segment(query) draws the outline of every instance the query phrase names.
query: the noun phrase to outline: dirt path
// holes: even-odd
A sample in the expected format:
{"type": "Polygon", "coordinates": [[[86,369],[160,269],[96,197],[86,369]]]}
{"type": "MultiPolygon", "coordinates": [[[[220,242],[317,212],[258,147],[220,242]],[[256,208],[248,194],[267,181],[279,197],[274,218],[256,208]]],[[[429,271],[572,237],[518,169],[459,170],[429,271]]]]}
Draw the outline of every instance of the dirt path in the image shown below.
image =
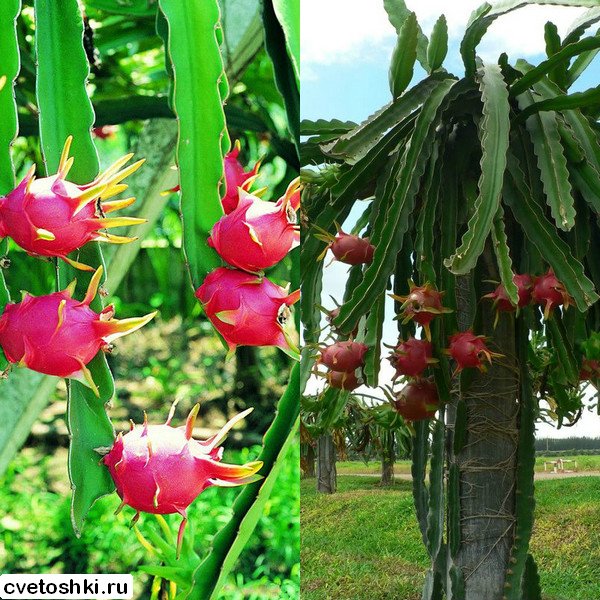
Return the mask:
{"type": "MultiPolygon", "coordinates": [[[[573,477],[600,476],[600,471],[590,471],[568,472],[563,473],[543,472],[535,472],[535,480],[563,479],[573,477]]],[[[373,473],[338,473],[338,476],[376,477],[379,477],[379,474],[373,473]]],[[[399,480],[412,481],[412,474],[404,473],[395,474],[395,478],[399,480]]]]}

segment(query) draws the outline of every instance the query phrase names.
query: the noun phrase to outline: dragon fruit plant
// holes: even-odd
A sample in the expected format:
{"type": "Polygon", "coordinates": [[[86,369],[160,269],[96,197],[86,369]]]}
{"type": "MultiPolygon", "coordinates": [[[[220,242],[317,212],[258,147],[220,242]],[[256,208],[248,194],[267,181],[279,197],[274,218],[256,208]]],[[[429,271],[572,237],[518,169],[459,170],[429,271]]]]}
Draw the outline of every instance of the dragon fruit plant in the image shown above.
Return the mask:
{"type": "Polygon", "coordinates": [[[144,163],[143,159],[123,168],[133,155],[129,154],[120,159],[89,183],[85,185],[77,185],[66,179],[75,159],[68,156],[73,139],[70,135],[64,146],[57,173],[53,176],[36,179],[34,165],[16,188],[0,199],[0,238],[10,237],[29,254],[34,256],[57,257],[78,269],[93,271],[93,267],[71,259],[67,255],[92,241],[99,241],[120,244],[135,241],[136,238],[113,235],[103,230],[145,223],[145,219],[130,217],[106,217],[107,214],[132,204],[136,198],[107,201],[129,187],[121,181],[133,173],[144,163]]]}
{"type": "MultiPolygon", "coordinates": [[[[598,337],[600,277],[598,266],[600,161],[596,120],[598,102],[588,109],[599,76],[586,60],[590,46],[598,47],[600,35],[589,27],[600,19],[596,2],[577,0],[556,3],[580,7],[575,21],[562,27],[548,21],[544,29],[546,56],[535,64],[510,52],[487,58],[480,44],[497,19],[518,10],[525,2],[481,2],[465,24],[459,55],[444,65],[449,36],[447,20],[442,14],[433,27],[423,25],[405,0],[383,1],[397,40],[389,68],[391,101],[358,124],[335,118],[302,122],[304,179],[302,320],[306,345],[313,348],[321,335],[319,306],[328,275],[320,262],[324,234],[352,222],[377,246],[371,263],[350,269],[346,285],[336,291],[344,300],[332,323],[337,335],[347,339],[358,325],[359,341],[368,340],[376,351],[368,355],[363,373],[368,386],[381,387],[382,372],[378,357],[390,315],[386,298],[393,289],[400,337],[403,341],[421,327],[440,368],[431,369],[439,401],[437,420],[423,401],[414,430],[412,474],[416,519],[431,562],[423,587],[423,597],[504,600],[545,597],[530,544],[535,518],[535,424],[542,416],[538,403],[547,394],[553,409],[546,414],[560,427],[574,424],[596,404],[580,381],[599,383],[600,341],[598,337]],[[480,293],[481,283],[495,280],[495,286],[480,293]],[[458,59],[462,68],[446,69],[458,59]],[[409,277],[421,285],[404,286],[409,277]]],[[[325,437],[329,425],[347,419],[352,409],[352,397],[327,388],[317,400],[305,403],[305,422],[325,437]]],[[[425,367],[402,347],[400,374],[408,377],[425,367]]],[[[412,386],[402,394],[402,399],[427,396],[412,386]]],[[[333,472],[328,463],[320,464],[321,473],[333,472]]]]}
{"type": "Polygon", "coordinates": [[[217,434],[204,441],[195,440],[192,435],[200,404],[196,404],[190,413],[184,426],[173,427],[171,423],[176,405],[173,405],[166,422],[159,425],[151,425],[145,420],[142,426],[135,426],[132,421],[130,431],[125,434],[119,433],[112,447],[102,459],[109,471],[122,502],[117,509],[117,514],[126,505],[136,510],[131,524],[136,524],[141,512],[164,515],[178,513],[182,518],[177,539],[177,557],[180,554],[187,517],[187,508],[207,488],[213,486],[229,487],[243,485],[262,479],[257,473],[264,464],[258,460],[242,465],[232,465],[221,462],[223,449],[220,445],[230,430],[254,409],[249,409],[230,419],[217,434]]]}
{"type": "Polygon", "coordinates": [[[115,311],[114,306],[108,305],[99,314],[90,307],[97,293],[103,271],[101,265],[92,277],[84,299],[80,301],[73,298],[75,282],[62,291],[47,295],[34,297],[25,292],[21,302],[7,305],[0,319],[0,346],[9,362],[48,375],[77,380],[92,389],[95,395],[99,397],[99,390],[87,365],[100,350],[110,352],[113,341],[141,328],[155,316],[156,311],[143,317],[118,320],[114,318],[115,311]]]}

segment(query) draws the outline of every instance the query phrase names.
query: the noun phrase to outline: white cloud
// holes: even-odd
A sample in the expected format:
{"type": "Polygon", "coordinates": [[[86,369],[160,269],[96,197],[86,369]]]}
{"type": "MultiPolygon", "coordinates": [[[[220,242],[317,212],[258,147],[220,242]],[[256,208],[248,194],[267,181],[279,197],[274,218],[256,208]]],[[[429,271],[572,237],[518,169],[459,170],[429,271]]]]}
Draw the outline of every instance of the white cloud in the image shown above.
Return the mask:
{"type": "Polygon", "coordinates": [[[349,62],[374,56],[381,51],[381,45],[392,45],[396,34],[389,22],[381,0],[301,0],[301,53],[303,70],[306,65],[349,62]]]}
{"type": "MultiPolygon", "coordinates": [[[[389,56],[397,35],[389,22],[381,0],[302,0],[301,31],[302,62],[304,71],[310,78],[314,78],[318,71],[314,65],[347,64],[358,61],[363,63],[377,61],[389,56]]],[[[557,24],[560,33],[564,33],[572,21],[585,9],[542,6],[531,6],[513,12],[496,20],[489,29],[480,47],[480,53],[485,59],[496,60],[501,52],[506,50],[513,57],[536,55],[544,51],[543,27],[546,21],[550,20],[557,24]]],[[[463,36],[465,25],[473,10],[481,4],[481,0],[426,0],[406,0],[408,7],[416,12],[424,33],[429,34],[439,15],[444,13],[448,21],[451,44],[456,48],[463,36]]]]}

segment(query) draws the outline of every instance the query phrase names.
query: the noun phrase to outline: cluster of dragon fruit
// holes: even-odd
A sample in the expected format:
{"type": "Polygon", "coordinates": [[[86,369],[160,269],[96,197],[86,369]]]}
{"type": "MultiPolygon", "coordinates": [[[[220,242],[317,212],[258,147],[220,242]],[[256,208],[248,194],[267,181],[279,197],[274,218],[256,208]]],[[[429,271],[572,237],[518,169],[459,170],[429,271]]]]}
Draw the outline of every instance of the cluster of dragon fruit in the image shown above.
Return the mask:
{"type": "Polygon", "coordinates": [[[301,187],[298,179],[292,181],[285,193],[277,202],[264,201],[258,195],[265,190],[259,190],[253,194],[249,190],[258,175],[258,163],[250,172],[245,172],[237,160],[239,149],[237,142],[234,150],[225,157],[226,193],[222,201],[224,216],[214,225],[208,242],[228,266],[219,267],[208,275],[196,293],[208,318],[227,343],[231,354],[237,346],[274,346],[296,356],[298,351],[293,331],[289,328],[291,312],[290,307],[299,300],[300,290],[291,292],[275,284],[264,275],[265,270],[273,267],[301,242],[297,220],[301,187]]]}
{"type": "MultiPolygon", "coordinates": [[[[452,311],[443,305],[444,293],[428,283],[418,286],[410,282],[407,296],[390,295],[394,300],[400,303],[400,318],[403,324],[413,322],[422,329],[421,339],[412,336],[399,340],[388,358],[395,371],[393,382],[401,378],[405,385],[391,397],[394,409],[408,422],[433,418],[440,404],[437,388],[431,375],[431,369],[436,368],[438,361],[432,341],[430,326],[435,318],[452,311]]],[[[526,274],[514,275],[513,281],[517,289],[518,303],[514,304],[510,299],[503,284],[482,298],[492,301],[496,314],[495,326],[502,313],[516,313],[529,304],[539,305],[547,320],[559,306],[566,310],[574,302],[559,279],[550,271],[537,277],[526,274]]],[[[329,386],[352,392],[365,382],[362,373],[369,346],[355,339],[358,333],[358,327],[345,339],[338,338],[335,342],[320,349],[318,363],[329,369],[325,374],[317,373],[325,377],[329,386]]],[[[465,369],[477,369],[484,373],[492,361],[502,359],[504,355],[491,351],[486,337],[467,330],[452,334],[448,339],[448,348],[437,349],[452,359],[454,366],[452,376],[456,377],[465,369]]],[[[376,249],[368,239],[338,231],[335,237],[323,232],[315,236],[327,243],[323,256],[329,249],[338,261],[351,265],[371,264],[376,249]]],[[[600,370],[598,362],[584,359],[580,376],[582,380],[596,379],[600,370]]],[[[332,331],[336,331],[333,321],[339,314],[339,307],[327,312],[332,331]]]]}
{"type": "MultiPolygon", "coordinates": [[[[132,205],[136,198],[112,199],[128,189],[123,180],[142,166],[143,159],[125,167],[134,155],[127,154],[86,185],[77,185],[67,179],[74,160],[69,154],[72,138],[67,139],[56,175],[36,179],[34,166],[14,190],[0,199],[0,238],[9,237],[31,256],[60,259],[79,270],[94,272],[83,300],[75,298],[76,281],[61,291],[36,297],[24,291],[21,302],[8,304],[0,318],[0,345],[9,363],[45,374],[81,382],[101,398],[103,393],[88,366],[99,351],[111,352],[115,340],[146,325],[157,313],[138,318],[115,320],[115,306],[93,308],[103,275],[103,266],[95,269],[71,256],[90,242],[128,243],[137,239],[108,233],[107,229],[142,224],[144,219],[106,216],[112,212],[132,205]]],[[[291,305],[298,300],[299,292],[289,293],[264,277],[263,270],[275,265],[300,242],[296,218],[300,195],[299,181],[293,182],[279,202],[267,202],[247,191],[257,175],[258,166],[246,173],[238,160],[239,144],[224,158],[225,194],[221,200],[225,215],[214,227],[209,243],[230,266],[213,270],[196,293],[212,323],[233,350],[238,345],[277,346],[287,350],[293,346],[285,327],[291,305]]],[[[195,406],[183,427],[171,427],[175,406],[164,424],[132,426],[130,431],[117,437],[111,449],[98,450],[113,480],[123,508],[126,504],[135,510],[134,524],[141,512],[182,515],[176,552],[180,553],[188,507],[203,490],[211,486],[234,486],[257,482],[262,463],[257,460],[240,466],[221,463],[223,451],[220,445],[229,430],[252,410],[236,415],[214,436],[202,442],[192,437],[199,406],[195,406]]]]}

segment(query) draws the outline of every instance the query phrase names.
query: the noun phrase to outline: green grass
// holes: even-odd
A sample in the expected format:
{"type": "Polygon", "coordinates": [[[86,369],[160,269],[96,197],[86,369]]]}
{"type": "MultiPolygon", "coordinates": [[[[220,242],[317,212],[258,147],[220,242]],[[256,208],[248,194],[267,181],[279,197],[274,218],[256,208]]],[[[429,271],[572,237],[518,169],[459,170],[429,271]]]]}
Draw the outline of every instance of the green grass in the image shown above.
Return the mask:
{"type": "MultiPolygon", "coordinates": [[[[344,475],[371,474],[376,475],[380,474],[381,470],[381,465],[378,460],[366,462],[362,461],[346,461],[337,463],[337,474],[344,475]]],[[[588,471],[600,471],[600,455],[581,455],[579,456],[568,456],[560,457],[564,460],[575,460],[577,463],[577,471],[583,472],[588,471]]],[[[395,462],[395,473],[402,474],[410,474],[411,470],[411,462],[408,460],[400,460],[395,462]]],[[[544,472],[544,461],[555,461],[558,457],[545,457],[541,456],[536,458],[536,472],[544,472]]],[[[566,463],[565,468],[569,470],[575,470],[574,463],[566,463]]],[[[552,470],[551,465],[548,465],[547,469],[552,470]]]]}
{"type": "MultiPolygon", "coordinates": [[[[363,461],[346,461],[344,462],[338,462],[336,466],[338,474],[345,475],[368,474],[376,475],[381,473],[381,465],[379,461],[370,461],[366,463],[363,461]]],[[[402,473],[409,474],[411,471],[411,462],[408,460],[402,460],[395,463],[395,473],[402,473]]]]}
{"type": "MultiPolygon", "coordinates": [[[[314,480],[303,480],[301,486],[301,528],[302,600],[382,600],[392,598],[407,600],[420,600],[422,582],[428,562],[415,519],[410,482],[398,480],[392,488],[380,488],[377,477],[339,476],[337,494],[330,496],[316,494],[314,480]]],[[[600,477],[585,477],[540,482],[536,483],[537,517],[531,548],[539,565],[545,600],[598,600],[600,596],[600,527],[597,522],[600,514],[600,477]]]]}
{"type": "MultiPolygon", "coordinates": [[[[155,566],[158,562],[143,549],[129,525],[135,511],[126,507],[118,516],[113,514],[119,503],[116,493],[102,498],[91,509],[80,540],[75,537],[70,521],[70,497],[66,472],[66,450],[62,449],[54,455],[41,453],[35,448],[24,448],[0,480],[0,573],[133,573],[137,599],[149,598],[149,577],[138,569],[144,564],[155,566]]],[[[291,448],[260,523],[238,561],[220,599],[225,600],[252,600],[298,598],[299,578],[299,488],[299,444],[291,448]]],[[[212,535],[229,520],[233,502],[240,489],[232,488],[210,488],[200,495],[188,510],[190,522],[186,531],[194,541],[194,547],[201,556],[209,549],[212,535]]],[[[249,449],[225,452],[224,461],[242,463],[255,458],[261,448],[256,446],[249,449]]],[[[158,529],[152,515],[141,515],[139,530],[147,536],[149,528],[158,529]]],[[[174,535],[181,520],[177,515],[167,515],[166,518],[174,535]]]]}

